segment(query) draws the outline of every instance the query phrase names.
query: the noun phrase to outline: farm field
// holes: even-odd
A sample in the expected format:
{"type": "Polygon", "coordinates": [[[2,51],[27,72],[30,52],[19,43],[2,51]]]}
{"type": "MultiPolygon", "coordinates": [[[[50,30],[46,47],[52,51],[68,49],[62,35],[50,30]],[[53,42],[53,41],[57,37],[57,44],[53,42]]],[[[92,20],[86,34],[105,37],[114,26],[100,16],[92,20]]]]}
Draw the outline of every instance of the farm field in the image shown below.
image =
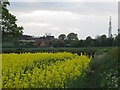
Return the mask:
{"type": "Polygon", "coordinates": [[[39,90],[40,89],[58,89],[58,90],[71,88],[73,90],[76,88],[80,90],[83,89],[105,89],[109,90],[120,89],[120,65],[119,61],[120,57],[120,25],[115,21],[119,21],[117,17],[120,10],[120,3],[116,2],[113,3],[109,2],[79,2],[79,0],[72,2],[75,0],[70,0],[70,2],[60,2],[62,1],[56,2],[41,2],[37,0],[34,0],[26,2],[12,2],[12,0],[0,0],[0,12],[1,10],[0,17],[1,28],[0,35],[0,68],[0,89],[4,90],[10,90],[14,89],[21,90],[26,89],[30,90],[35,89],[39,90]]]}
{"type": "Polygon", "coordinates": [[[120,53],[118,49],[119,48],[105,48],[99,49],[98,47],[93,59],[92,56],[88,59],[88,55],[80,53],[62,52],[36,52],[32,53],[28,52],[24,53],[8,53],[10,54],[4,53],[2,55],[2,88],[116,88],[120,85],[118,85],[119,77],[119,72],[118,74],[119,69],[118,65],[119,65],[118,58],[120,53]]]}
{"type": "Polygon", "coordinates": [[[72,81],[76,80],[77,77],[81,77],[85,76],[89,64],[91,60],[91,57],[90,60],[87,56],[83,55],[79,56],[79,55],[66,52],[59,52],[57,53],[29,53],[17,54],[13,53],[9,54],[2,54],[2,66],[2,87],[5,88],[67,88],[72,82],[72,81]]]}

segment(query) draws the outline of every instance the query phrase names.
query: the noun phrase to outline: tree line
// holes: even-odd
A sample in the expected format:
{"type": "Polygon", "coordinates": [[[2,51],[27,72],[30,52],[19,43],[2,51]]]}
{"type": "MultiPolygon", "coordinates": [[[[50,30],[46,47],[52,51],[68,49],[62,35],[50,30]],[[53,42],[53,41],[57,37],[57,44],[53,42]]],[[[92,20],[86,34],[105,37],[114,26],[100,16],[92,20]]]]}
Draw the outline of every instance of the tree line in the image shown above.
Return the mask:
{"type": "Polygon", "coordinates": [[[105,35],[98,36],[94,39],[91,38],[91,36],[86,37],[86,38],[84,41],[83,39],[79,40],[77,36],[77,34],[73,33],[69,33],[68,35],[62,34],[58,36],[58,38],[52,41],[51,44],[53,47],[105,47],[118,46],[118,34],[116,37],[112,38],[107,38],[107,36],[105,35]]]}

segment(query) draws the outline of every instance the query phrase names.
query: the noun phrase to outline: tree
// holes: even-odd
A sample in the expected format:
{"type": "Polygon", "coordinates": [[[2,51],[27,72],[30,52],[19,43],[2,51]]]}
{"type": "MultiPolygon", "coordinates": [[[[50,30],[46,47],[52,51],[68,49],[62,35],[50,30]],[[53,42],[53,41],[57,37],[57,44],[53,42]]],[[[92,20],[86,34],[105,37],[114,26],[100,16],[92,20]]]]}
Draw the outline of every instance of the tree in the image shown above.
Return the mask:
{"type": "Polygon", "coordinates": [[[107,36],[106,35],[102,35],[99,40],[100,42],[100,46],[107,46],[106,42],[107,38],[107,36]]]}
{"type": "Polygon", "coordinates": [[[69,33],[67,36],[67,40],[71,41],[72,40],[78,40],[77,34],[73,33],[69,33]]]}
{"type": "Polygon", "coordinates": [[[3,41],[6,40],[10,39],[11,40],[15,39],[13,38],[18,38],[21,34],[22,36],[23,30],[22,32],[23,28],[21,25],[20,27],[16,24],[17,18],[16,20],[16,16],[12,15],[7,8],[8,7],[6,6],[11,4],[8,2],[3,2],[2,5],[2,28],[1,26],[2,30],[2,35],[3,41]]]}
{"type": "Polygon", "coordinates": [[[113,40],[115,39],[111,38],[107,38],[107,43],[106,41],[107,45],[108,46],[113,46],[113,40]]]}
{"type": "Polygon", "coordinates": [[[93,39],[94,47],[98,47],[99,45],[98,39],[93,39]]]}
{"type": "Polygon", "coordinates": [[[93,42],[92,38],[89,36],[88,36],[85,41],[85,46],[93,46],[94,43],[93,42]]]}
{"type": "Polygon", "coordinates": [[[80,40],[79,43],[79,47],[84,47],[84,40],[80,40]]]}
{"type": "Polygon", "coordinates": [[[61,40],[65,40],[66,39],[66,35],[64,34],[60,34],[62,35],[59,35],[58,39],[61,40]]]}
{"type": "Polygon", "coordinates": [[[118,46],[118,35],[117,35],[114,40],[114,46],[118,46]]]}
{"type": "Polygon", "coordinates": [[[59,40],[60,39],[56,39],[52,41],[51,44],[53,47],[65,47],[65,41],[59,40]]]}
{"type": "Polygon", "coordinates": [[[78,47],[79,45],[79,40],[73,40],[70,42],[70,46],[73,47],[78,47]]]}

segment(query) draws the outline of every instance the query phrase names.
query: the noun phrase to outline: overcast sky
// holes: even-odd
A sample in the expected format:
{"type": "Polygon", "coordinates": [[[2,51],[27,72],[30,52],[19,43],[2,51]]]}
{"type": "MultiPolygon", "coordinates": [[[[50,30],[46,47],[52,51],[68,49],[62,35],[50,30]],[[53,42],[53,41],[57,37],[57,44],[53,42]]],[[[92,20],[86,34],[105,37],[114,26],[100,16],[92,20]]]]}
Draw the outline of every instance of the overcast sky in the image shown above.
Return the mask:
{"type": "Polygon", "coordinates": [[[78,2],[75,0],[76,2],[39,2],[36,0],[31,0],[31,2],[11,2],[14,0],[10,0],[10,3],[11,5],[8,7],[11,13],[16,16],[18,20],[17,23],[19,26],[23,26],[24,28],[24,34],[26,34],[34,36],[42,36],[46,34],[44,33],[50,33],[54,36],[57,37],[61,34],[65,34],[67,35],[71,32],[77,33],[79,38],[80,39],[84,39],[88,36],[90,36],[93,38],[94,38],[98,35],[106,34],[108,37],[108,29],[109,25],[108,25],[110,15],[112,18],[112,33],[115,34],[117,33],[118,23],[118,3],[116,2],[112,2],[114,0],[110,0],[111,2],[109,2],[106,0],[106,2],[78,2]]]}

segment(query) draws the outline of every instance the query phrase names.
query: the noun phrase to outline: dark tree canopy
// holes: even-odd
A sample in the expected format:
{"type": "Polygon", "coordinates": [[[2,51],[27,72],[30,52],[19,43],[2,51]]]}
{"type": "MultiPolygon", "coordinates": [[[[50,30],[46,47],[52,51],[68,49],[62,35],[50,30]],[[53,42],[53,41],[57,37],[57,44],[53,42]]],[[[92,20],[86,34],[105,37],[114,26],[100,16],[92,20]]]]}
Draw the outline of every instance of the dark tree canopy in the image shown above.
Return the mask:
{"type": "Polygon", "coordinates": [[[62,35],[59,35],[58,39],[61,40],[65,40],[66,39],[66,35],[64,34],[60,34],[62,35]]]}
{"type": "Polygon", "coordinates": [[[22,26],[18,26],[16,23],[17,19],[16,20],[16,16],[12,15],[7,8],[8,7],[6,6],[11,4],[8,2],[3,2],[2,5],[2,28],[1,26],[2,30],[2,36],[3,40],[7,39],[8,41],[8,39],[13,40],[14,38],[18,38],[21,34],[22,36],[23,30],[22,32],[23,28],[22,26]]]}
{"type": "Polygon", "coordinates": [[[93,46],[93,40],[89,35],[87,38],[86,36],[85,45],[85,46],[89,47],[87,46],[93,46]]]}
{"type": "Polygon", "coordinates": [[[67,40],[71,40],[69,41],[74,40],[78,40],[77,34],[73,33],[69,33],[67,36],[67,40]]]}
{"type": "Polygon", "coordinates": [[[52,42],[52,46],[55,47],[104,47],[113,46],[117,46],[118,44],[118,36],[117,36],[113,38],[108,38],[106,37],[108,36],[104,35],[99,36],[101,35],[98,36],[94,39],[91,38],[91,36],[86,37],[86,39],[84,40],[81,39],[80,41],[77,37],[77,34],[73,33],[70,33],[67,35],[67,39],[65,39],[66,34],[65,36],[64,34],[59,35],[58,39],[57,39],[52,42]]]}

